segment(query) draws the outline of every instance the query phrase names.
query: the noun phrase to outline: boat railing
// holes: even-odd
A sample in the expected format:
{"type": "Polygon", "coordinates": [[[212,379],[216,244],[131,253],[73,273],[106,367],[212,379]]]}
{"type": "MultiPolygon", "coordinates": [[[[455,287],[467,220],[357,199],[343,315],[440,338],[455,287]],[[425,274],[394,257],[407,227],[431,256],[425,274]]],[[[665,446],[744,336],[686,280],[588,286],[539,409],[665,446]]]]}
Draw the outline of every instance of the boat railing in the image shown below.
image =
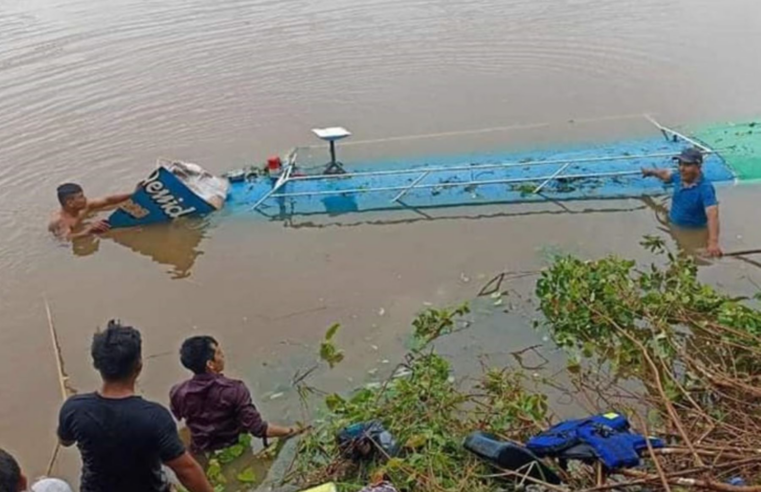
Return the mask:
{"type": "MultiPolygon", "coordinates": [[[[591,165],[622,161],[667,158],[673,157],[673,152],[662,152],[635,154],[600,156],[570,159],[556,159],[514,162],[450,165],[452,166],[430,166],[389,170],[350,172],[338,174],[316,174],[300,175],[296,173],[298,151],[294,149],[289,156],[283,171],[271,189],[254,204],[251,209],[255,210],[268,200],[312,196],[335,196],[349,194],[388,192],[397,192],[390,202],[399,202],[406,194],[419,189],[437,189],[501,184],[540,183],[533,189],[533,193],[538,193],[551,182],[559,180],[568,180],[602,178],[618,178],[642,174],[640,170],[586,173],[567,173],[569,167],[580,164],[591,165]],[[451,182],[426,183],[425,179],[432,175],[462,171],[477,171],[557,165],[557,170],[544,176],[510,177],[495,179],[474,179],[451,182]],[[302,182],[346,180],[350,178],[372,178],[404,175],[415,175],[411,182],[402,185],[374,186],[298,191],[284,191],[287,184],[302,182]]],[[[706,154],[713,154],[714,150],[687,136],[671,128],[662,125],[649,115],[645,115],[646,119],[656,127],[668,141],[683,141],[696,147],[706,154]]]]}

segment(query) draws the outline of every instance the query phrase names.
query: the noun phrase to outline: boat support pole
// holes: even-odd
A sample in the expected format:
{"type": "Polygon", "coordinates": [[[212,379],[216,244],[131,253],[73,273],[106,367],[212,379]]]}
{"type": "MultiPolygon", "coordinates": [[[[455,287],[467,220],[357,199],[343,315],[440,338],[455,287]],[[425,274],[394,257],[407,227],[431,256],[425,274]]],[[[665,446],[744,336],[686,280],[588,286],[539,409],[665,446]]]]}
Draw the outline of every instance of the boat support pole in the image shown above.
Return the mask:
{"type": "Polygon", "coordinates": [[[279,177],[274,186],[251,207],[251,210],[256,210],[263,203],[267,200],[274,194],[282,188],[289,180],[293,166],[289,165],[280,177],[279,177]]]}
{"type": "Polygon", "coordinates": [[[669,135],[672,135],[691,144],[696,147],[700,149],[703,153],[710,154],[714,153],[714,151],[708,147],[693,139],[679,132],[668,127],[662,125],[649,115],[645,115],[645,118],[649,121],[661,131],[666,139],[669,140],[669,135]]]}
{"type": "Polygon", "coordinates": [[[430,171],[426,171],[418,177],[407,187],[398,193],[391,201],[393,202],[397,202],[403,197],[418,184],[426,177],[430,174],[430,171]]]}
{"type": "Polygon", "coordinates": [[[551,181],[555,179],[566,169],[572,164],[567,162],[553,174],[544,181],[534,189],[532,193],[536,194],[540,191],[551,181]]]}

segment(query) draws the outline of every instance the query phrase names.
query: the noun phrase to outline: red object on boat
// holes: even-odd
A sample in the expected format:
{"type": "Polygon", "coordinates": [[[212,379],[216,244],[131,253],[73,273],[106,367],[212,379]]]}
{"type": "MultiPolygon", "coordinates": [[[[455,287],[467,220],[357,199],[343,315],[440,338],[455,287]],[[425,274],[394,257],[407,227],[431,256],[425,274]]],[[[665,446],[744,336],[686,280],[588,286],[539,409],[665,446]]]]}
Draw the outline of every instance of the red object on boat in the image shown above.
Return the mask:
{"type": "Polygon", "coordinates": [[[279,156],[273,156],[268,158],[267,163],[267,167],[270,172],[276,172],[281,170],[282,168],[282,162],[279,156]]]}

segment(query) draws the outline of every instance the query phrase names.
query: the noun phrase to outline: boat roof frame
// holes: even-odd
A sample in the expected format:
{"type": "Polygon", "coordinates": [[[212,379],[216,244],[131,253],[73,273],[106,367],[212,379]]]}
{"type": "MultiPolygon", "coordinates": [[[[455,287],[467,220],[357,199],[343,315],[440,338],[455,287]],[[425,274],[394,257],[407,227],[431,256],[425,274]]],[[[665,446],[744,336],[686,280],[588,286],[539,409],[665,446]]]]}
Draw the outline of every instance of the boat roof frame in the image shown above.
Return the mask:
{"type": "MultiPolygon", "coordinates": [[[[566,169],[573,164],[596,164],[616,161],[671,157],[674,153],[652,153],[632,155],[606,156],[571,159],[559,159],[525,162],[512,162],[409,168],[394,170],[367,171],[332,174],[293,175],[297,164],[298,150],[293,148],[288,157],[286,165],[271,189],[252,206],[251,210],[258,210],[267,200],[313,196],[324,196],[394,191],[398,192],[389,203],[399,202],[407,193],[417,189],[441,188],[501,184],[514,184],[541,181],[532,192],[536,194],[552,181],[563,179],[604,178],[638,175],[640,171],[630,171],[570,174],[563,174],[566,169]],[[432,174],[447,172],[513,168],[556,164],[559,168],[547,176],[463,181],[447,183],[423,183],[424,179],[432,174]],[[380,186],[345,189],[295,192],[280,191],[289,183],[302,181],[333,180],[358,177],[397,176],[407,174],[418,175],[408,185],[380,186]]],[[[661,124],[646,113],[643,117],[659,130],[667,141],[683,141],[692,145],[705,154],[714,154],[715,150],[676,130],[661,124]]]]}

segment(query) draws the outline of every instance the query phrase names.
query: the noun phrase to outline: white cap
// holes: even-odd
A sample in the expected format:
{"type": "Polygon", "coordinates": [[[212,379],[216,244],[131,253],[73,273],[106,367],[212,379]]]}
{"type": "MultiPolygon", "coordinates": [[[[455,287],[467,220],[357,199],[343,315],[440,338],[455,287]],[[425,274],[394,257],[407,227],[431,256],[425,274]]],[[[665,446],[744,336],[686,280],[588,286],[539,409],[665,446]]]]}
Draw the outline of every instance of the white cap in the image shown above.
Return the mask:
{"type": "Polygon", "coordinates": [[[65,482],[59,479],[51,478],[44,478],[34,483],[30,488],[30,492],[72,492],[71,487],[65,482]]]}

